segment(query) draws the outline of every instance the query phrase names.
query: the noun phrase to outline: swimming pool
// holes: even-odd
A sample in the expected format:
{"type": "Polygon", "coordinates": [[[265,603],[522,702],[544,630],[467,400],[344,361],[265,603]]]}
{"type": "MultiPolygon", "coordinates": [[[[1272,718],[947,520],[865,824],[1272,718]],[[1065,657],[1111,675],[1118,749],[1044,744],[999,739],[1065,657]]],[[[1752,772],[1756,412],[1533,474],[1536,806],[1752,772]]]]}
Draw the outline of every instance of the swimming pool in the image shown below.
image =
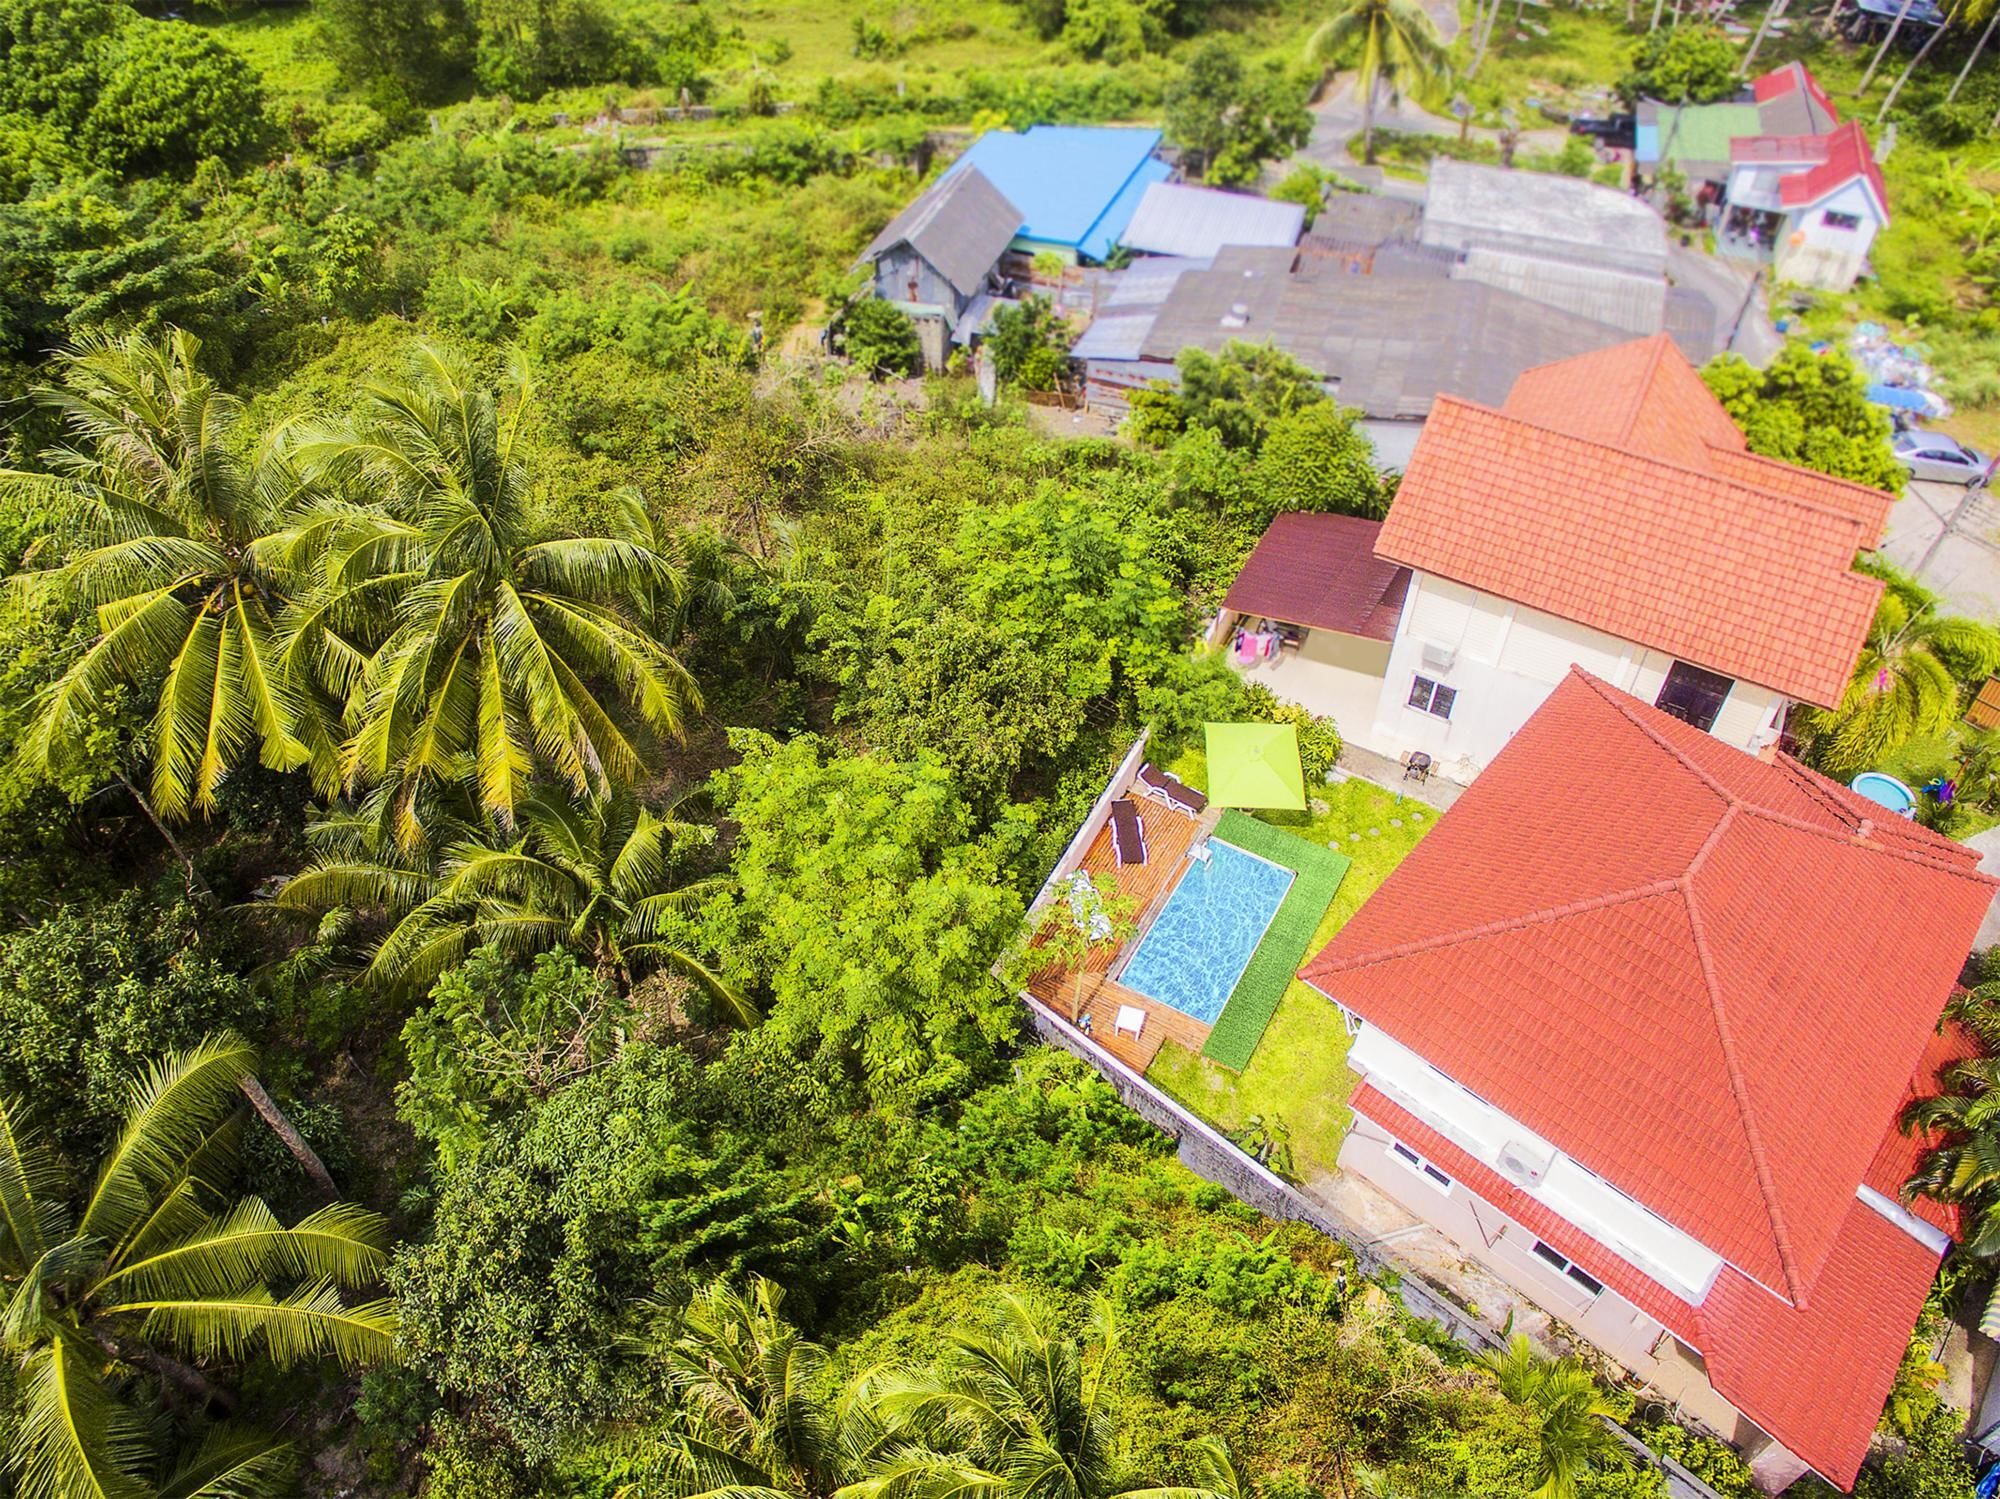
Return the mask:
{"type": "Polygon", "coordinates": [[[1142,995],[1213,1025],[1295,878],[1291,871],[1211,837],[1209,861],[1192,863],[1173,889],[1159,915],[1125,965],[1119,981],[1142,995]]]}

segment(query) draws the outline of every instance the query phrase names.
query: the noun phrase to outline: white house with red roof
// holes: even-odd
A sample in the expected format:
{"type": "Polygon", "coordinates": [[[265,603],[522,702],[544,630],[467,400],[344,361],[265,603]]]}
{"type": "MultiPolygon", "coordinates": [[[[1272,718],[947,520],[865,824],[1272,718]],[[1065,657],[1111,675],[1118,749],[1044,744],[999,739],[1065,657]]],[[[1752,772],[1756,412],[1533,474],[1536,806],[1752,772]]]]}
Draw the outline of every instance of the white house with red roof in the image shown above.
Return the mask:
{"type": "Polygon", "coordinates": [[[1837,705],[1857,661],[1883,585],[1855,570],[1857,555],[1879,545],[1892,501],[1886,493],[1750,454],[1742,434],[1669,337],[1660,335],[1526,371],[1498,409],[1447,396],[1437,401],[1373,548],[1379,561],[1410,570],[1372,722],[1336,719],[1347,737],[1391,757],[1423,752],[1445,776],[1468,781],[1495,757],[1575,665],[1744,750],[1775,743],[1791,704],[1837,705]]]}
{"type": "Polygon", "coordinates": [[[1851,1488],[1953,1224],[1933,1206],[1897,1200],[1918,1150],[1895,1126],[1900,1106],[1958,1050],[1937,1024],[1996,883],[1977,871],[1975,852],[1898,818],[1782,756],[1753,757],[1581,671],[1570,671],[1488,769],[1300,976],[1337,1003],[1354,1037],[1348,1060],[1359,1078],[1340,1164],[1449,1237],[1461,1251],[1745,1450],[1761,1483],[1774,1492],[1808,1469],[1851,1488]]]}
{"type": "Polygon", "coordinates": [[[1726,202],[1730,209],[1757,215],[1759,240],[1768,248],[1777,281],[1845,292],[1862,272],[1875,237],[1890,221],[1886,185],[1861,123],[1849,121],[1824,134],[1746,137],[1732,140],[1726,202]]]}

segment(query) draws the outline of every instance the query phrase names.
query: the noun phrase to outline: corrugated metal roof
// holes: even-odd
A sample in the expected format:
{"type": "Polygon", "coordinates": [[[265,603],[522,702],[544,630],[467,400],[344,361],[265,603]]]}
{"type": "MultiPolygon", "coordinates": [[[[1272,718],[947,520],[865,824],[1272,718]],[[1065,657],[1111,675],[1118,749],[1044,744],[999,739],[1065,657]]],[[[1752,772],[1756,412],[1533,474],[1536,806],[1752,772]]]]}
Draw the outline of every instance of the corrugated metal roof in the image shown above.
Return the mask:
{"type": "Polygon", "coordinates": [[[1666,227],[1654,209],[1622,192],[1568,177],[1465,163],[1439,157],[1432,165],[1421,234],[1424,243],[1466,250],[1476,246],[1605,265],[1663,276],[1666,260],[1666,227]]]}
{"type": "Polygon", "coordinates": [[[1083,359],[1137,360],[1157,318],[1157,308],[1138,312],[1098,316],[1070,349],[1071,358],[1083,359]]]}
{"type": "Polygon", "coordinates": [[[1561,260],[1476,246],[1453,271],[1454,278],[1477,282],[1638,335],[1660,331],[1667,287],[1661,276],[1635,274],[1611,266],[1561,260]]]}
{"type": "Polygon", "coordinates": [[[1440,393],[1498,404],[1524,369],[1622,342],[1626,332],[1476,282],[1427,277],[1350,274],[1292,275],[1292,251],[1255,249],[1224,251],[1210,271],[1183,275],[1141,350],[1146,357],[1169,360],[1189,346],[1218,352],[1230,342],[1271,343],[1335,384],[1339,401],[1378,418],[1422,418],[1440,393]]]}
{"type": "Polygon", "coordinates": [[[969,169],[980,170],[1023,215],[1017,236],[1072,248],[1098,261],[1110,255],[1147,186],[1170,176],[1171,168],[1153,155],[1162,138],[1159,130],[1103,127],[1037,126],[1023,134],[994,130],[979,138],[952,169],[952,176],[969,169]]]}
{"type": "Polygon", "coordinates": [[[1021,212],[977,169],[955,170],[926,189],[880,232],[856,262],[871,262],[900,243],[907,242],[963,295],[974,296],[1023,223],[1021,212]]]}
{"type": "Polygon", "coordinates": [[[1156,307],[1164,302],[1184,273],[1209,269],[1211,258],[1179,258],[1157,257],[1137,260],[1122,270],[1097,272],[1098,306],[1106,308],[1156,307]]]}
{"type": "Polygon", "coordinates": [[[1305,207],[1254,196],[1166,182],[1149,184],[1120,241],[1133,251],[1166,256],[1208,258],[1227,246],[1289,246],[1296,243],[1304,225],[1305,207]]]}

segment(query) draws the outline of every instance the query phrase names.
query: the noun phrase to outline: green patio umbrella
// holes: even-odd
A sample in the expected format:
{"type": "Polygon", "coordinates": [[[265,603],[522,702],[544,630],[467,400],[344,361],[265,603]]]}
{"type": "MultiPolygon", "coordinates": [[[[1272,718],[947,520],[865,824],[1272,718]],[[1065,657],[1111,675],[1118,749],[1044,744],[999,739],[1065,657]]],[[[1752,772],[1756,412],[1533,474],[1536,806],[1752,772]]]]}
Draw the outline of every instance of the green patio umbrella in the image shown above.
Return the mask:
{"type": "Polygon", "coordinates": [[[1293,725],[1265,723],[1206,723],[1205,728],[1210,802],[1226,807],[1303,810],[1307,807],[1296,731],[1293,725]]]}

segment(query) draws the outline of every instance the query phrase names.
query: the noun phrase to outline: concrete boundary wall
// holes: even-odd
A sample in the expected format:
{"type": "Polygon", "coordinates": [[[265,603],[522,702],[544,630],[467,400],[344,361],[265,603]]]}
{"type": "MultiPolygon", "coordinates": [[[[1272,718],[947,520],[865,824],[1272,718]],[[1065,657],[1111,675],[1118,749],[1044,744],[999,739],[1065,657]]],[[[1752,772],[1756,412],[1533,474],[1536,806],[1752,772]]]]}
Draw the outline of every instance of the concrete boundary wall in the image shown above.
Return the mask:
{"type": "MultiPolygon", "coordinates": [[[[1303,1222],[1349,1248],[1361,1274],[1372,1279],[1391,1271],[1397,1294],[1409,1313],[1442,1327],[1459,1344],[1478,1353],[1503,1345],[1497,1333],[1378,1249],[1364,1229],[1283,1181],[1223,1134],[1025,992],[1020,995],[1038,1037],[1090,1064],[1110,1083],[1126,1106],[1177,1143],[1177,1157],[1188,1169],[1274,1219],[1303,1222]]],[[[1721,1499],[1720,1495],[1675,1460],[1657,1454],[1615,1422],[1605,1422],[1638,1462],[1653,1467],[1664,1475],[1672,1499],[1721,1499]]],[[[1112,782],[1115,787],[1135,769],[1144,744],[1143,735],[1112,782]]],[[[1084,825],[1094,836],[1091,818],[1084,825]]]]}

